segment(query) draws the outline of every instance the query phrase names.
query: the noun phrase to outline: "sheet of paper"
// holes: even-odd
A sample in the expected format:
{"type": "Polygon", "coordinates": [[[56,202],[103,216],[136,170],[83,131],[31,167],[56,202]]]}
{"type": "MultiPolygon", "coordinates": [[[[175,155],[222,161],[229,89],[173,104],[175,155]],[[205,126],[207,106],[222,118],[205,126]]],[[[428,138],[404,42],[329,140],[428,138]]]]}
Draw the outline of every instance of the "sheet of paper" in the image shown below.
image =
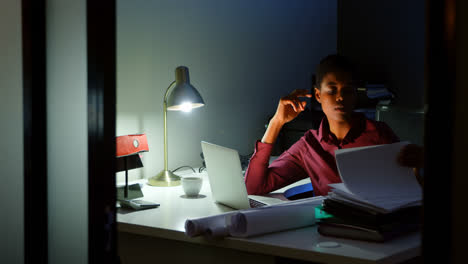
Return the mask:
{"type": "Polygon", "coordinates": [[[248,195],[248,197],[253,199],[264,203],[270,205],[282,203],[286,202],[285,201],[277,198],[265,196],[252,195],[248,195]]]}
{"type": "Polygon", "coordinates": [[[407,198],[422,197],[422,191],[411,168],[403,167],[397,163],[397,157],[402,147],[409,142],[400,142],[392,144],[382,145],[366,148],[347,149],[335,151],[337,165],[341,179],[345,186],[352,194],[368,201],[387,200],[393,196],[393,202],[397,202],[398,197],[406,196],[407,198]]]}
{"type": "Polygon", "coordinates": [[[417,204],[421,201],[421,197],[416,195],[412,196],[403,195],[399,196],[379,197],[364,199],[343,190],[345,188],[339,188],[345,185],[341,184],[334,184],[335,189],[329,194],[329,198],[354,204],[370,209],[377,212],[386,213],[408,206],[417,204]]]}

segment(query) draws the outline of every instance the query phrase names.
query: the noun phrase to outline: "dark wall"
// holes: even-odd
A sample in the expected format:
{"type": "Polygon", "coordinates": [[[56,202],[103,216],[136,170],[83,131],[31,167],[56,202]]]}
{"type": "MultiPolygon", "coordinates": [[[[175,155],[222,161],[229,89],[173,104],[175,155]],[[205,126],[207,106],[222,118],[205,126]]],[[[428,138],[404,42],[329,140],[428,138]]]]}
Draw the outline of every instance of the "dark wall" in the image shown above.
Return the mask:
{"type": "Polygon", "coordinates": [[[348,1],[338,0],[338,52],[349,57],[358,64],[361,77],[368,81],[387,82],[390,89],[394,90],[397,96],[394,103],[401,106],[419,108],[424,105],[424,61],[425,39],[425,0],[407,1],[403,0],[385,1],[361,0],[348,1]]]}

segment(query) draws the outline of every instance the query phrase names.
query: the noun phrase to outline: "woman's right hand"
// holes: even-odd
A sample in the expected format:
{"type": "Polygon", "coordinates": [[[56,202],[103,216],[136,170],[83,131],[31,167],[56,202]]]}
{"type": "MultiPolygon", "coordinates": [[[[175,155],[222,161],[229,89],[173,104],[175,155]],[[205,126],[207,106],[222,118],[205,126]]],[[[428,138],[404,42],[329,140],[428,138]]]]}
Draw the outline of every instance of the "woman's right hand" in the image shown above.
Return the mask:
{"type": "Polygon", "coordinates": [[[272,119],[282,125],[295,119],[301,112],[305,110],[307,102],[299,100],[300,97],[306,97],[311,98],[313,95],[309,93],[309,90],[303,89],[297,89],[293,91],[293,92],[286,96],[281,98],[278,105],[277,110],[275,114],[272,119]]]}
{"type": "Polygon", "coordinates": [[[290,94],[280,99],[276,112],[272,119],[271,119],[266,131],[262,139],[262,142],[265,143],[273,144],[276,140],[282,127],[285,123],[289,122],[298,116],[301,112],[305,110],[306,102],[299,100],[299,97],[312,97],[312,94],[308,94],[308,90],[302,89],[297,89],[290,94]]]}

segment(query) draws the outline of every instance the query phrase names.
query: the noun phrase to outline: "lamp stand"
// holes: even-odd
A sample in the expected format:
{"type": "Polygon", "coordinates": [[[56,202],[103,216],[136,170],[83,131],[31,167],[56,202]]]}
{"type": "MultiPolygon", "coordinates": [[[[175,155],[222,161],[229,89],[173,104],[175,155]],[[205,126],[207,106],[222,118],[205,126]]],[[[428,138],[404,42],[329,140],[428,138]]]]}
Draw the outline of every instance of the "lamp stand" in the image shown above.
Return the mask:
{"type": "Polygon", "coordinates": [[[177,186],[181,184],[180,177],[176,175],[172,172],[168,170],[163,170],[155,176],[151,178],[148,180],[148,184],[153,186],[166,187],[177,186]]]}
{"type": "Polygon", "coordinates": [[[164,98],[163,106],[164,118],[164,170],[163,170],[155,176],[148,179],[148,184],[153,186],[168,187],[173,186],[177,186],[181,184],[181,178],[172,172],[168,170],[168,166],[167,143],[167,96],[170,89],[175,82],[174,80],[169,86],[166,91],[164,98]]]}
{"type": "Polygon", "coordinates": [[[124,199],[127,199],[128,197],[128,169],[127,156],[124,157],[125,167],[124,165],[125,169],[125,184],[124,195],[124,199]]]}

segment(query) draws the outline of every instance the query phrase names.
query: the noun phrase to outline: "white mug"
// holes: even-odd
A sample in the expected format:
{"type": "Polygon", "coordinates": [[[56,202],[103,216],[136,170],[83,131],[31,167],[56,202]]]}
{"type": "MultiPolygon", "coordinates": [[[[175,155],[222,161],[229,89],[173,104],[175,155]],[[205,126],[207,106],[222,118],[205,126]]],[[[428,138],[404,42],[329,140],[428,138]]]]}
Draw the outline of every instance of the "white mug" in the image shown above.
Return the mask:
{"type": "Polygon", "coordinates": [[[201,177],[193,176],[188,176],[186,177],[182,177],[181,182],[182,182],[182,186],[184,191],[187,196],[197,196],[201,190],[202,182],[203,181],[201,177]]]}

